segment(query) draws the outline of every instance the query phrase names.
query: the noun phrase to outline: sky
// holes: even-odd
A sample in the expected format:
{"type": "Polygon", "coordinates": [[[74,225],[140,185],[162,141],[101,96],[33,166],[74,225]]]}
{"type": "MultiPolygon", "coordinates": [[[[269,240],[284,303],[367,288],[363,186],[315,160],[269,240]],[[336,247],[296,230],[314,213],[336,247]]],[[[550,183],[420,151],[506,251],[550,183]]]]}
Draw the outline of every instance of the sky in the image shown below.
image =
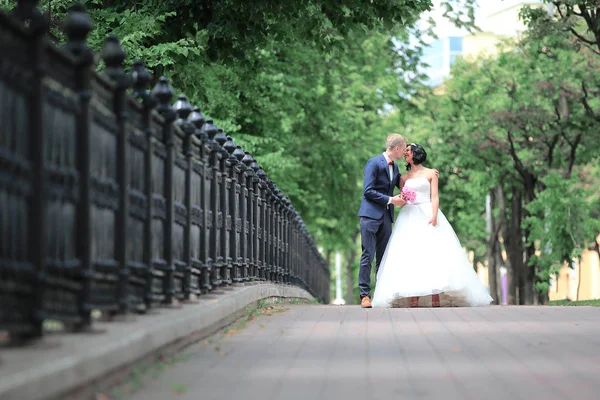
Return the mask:
{"type": "Polygon", "coordinates": [[[478,14],[483,14],[484,17],[491,13],[493,13],[502,9],[510,7],[518,4],[524,2],[521,0],[479,0],[478,3],[479,3],[478,14]]]}
{"type": "MultiPolygon", "coordinates": [[[[523,0],[478,0],[478,7],[476,10],[476,25],[481,26],[485,23],[485,19],[491,14],[496,12],[513,6],[523,2],[523,0]]],[[[439,28],[435,30],[439,32],[442,31],[451,35],[463,35],[468,33],[455,27],[450,22],[445,20],[440,17],[440,14],[434,11],[431,15],[436,22],[438,27],[439,28]]],[[[433,0],[434,7],[439,6],[440,0],[433,0]]],[[[422,16],[425,19],[429,17],[429,13],[422,16]]]]}
{"type": "MultiPolygon", "coordinates": [[[[479,7],[476,11],[476,23],[482,21],[489,15],[496,12],[513,6],[523,2],[523,0],[478,0],[479,7]]],[[[540,0],[536,2],[541,2],[540,0]]]]}

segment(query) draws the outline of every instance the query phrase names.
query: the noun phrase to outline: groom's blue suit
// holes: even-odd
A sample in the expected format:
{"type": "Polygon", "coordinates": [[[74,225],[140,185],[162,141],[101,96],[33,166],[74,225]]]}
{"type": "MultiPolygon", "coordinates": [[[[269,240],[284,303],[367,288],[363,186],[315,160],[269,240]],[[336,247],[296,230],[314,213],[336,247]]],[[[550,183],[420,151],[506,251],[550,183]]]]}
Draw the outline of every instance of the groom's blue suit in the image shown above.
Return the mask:
{"type": "Polygon", "coordinates": [[[394,206],[388,202],[393,193],[395,187],[400,187],[400,174],[396,162],[392,165],[393,175],[391,179],[387,160],[383,154],[370,159],[365,166],[363,194],[361,205],[359,210],[362,252],[360,261],[359,284],[361,298],[370,295],[370,282],[371,264],[376,255],[376,272],[377,272],[391,234],[394,215],[394,206]]]}

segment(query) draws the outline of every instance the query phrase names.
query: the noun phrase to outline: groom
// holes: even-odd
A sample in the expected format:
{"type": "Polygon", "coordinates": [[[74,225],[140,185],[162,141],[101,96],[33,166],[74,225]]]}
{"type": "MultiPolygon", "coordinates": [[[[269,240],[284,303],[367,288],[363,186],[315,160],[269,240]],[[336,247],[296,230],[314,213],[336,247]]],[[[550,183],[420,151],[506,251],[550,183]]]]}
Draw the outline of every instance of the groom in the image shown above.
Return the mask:
{"type": "Polygon", "coordinates": [[[393,196],[394,187],[400,187],[400,176],[399,169],[394,160],[399,160],[403,157],[406,146],[406,140],[401,134],[391,133],[386,140],[386,151],[378,156],[370,159],[367,163],[364,170],[364,181],[362,202],[359,210],[362,253],[360,261],[359,284],[361,303],[361,308],[371,308],[370,291],[370,277],[373,258],[376,256],[376,272],[377,272],[392,231],[392,224],[394,217],[394,206],[402,206],[407,203],[400,195],[393,196]]]}

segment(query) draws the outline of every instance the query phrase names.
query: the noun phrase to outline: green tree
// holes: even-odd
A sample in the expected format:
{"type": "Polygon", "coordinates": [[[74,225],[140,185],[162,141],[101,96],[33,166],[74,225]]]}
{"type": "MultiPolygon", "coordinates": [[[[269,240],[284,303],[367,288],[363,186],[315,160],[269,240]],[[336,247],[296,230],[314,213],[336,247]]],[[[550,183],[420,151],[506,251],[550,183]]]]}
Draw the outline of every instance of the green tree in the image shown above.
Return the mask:
{"type": "MultiPolygon", "coordinates": [[[[508,52],[504,52],[494,59],[481,59],[474,62],[459,62],[452,71],[452,78],[447,81],[445,94],[431,98],[424,107],[431,110],[431,125],[418,127],[427,134],[431,146],[449,170],[445,171],[447,183],[441,187],[442,196],[446,192],[454,199],[450,202],[449,213],[458,232],[473,241],[469,246],[475,246],[486,236],[468,229],[479,226],[472,219],[483,214],[486,194],[493,193],[496,209],[494,216],[497,235],[489,235],[501,240],[501,246],[508,254],[508,265],[510,276],[510,301],[514,301],[518,289],[520,302],[526,304],[536,301],[534,287],[541,292],[539,301],[546,301],[548,264],[535,254],[543,247],[532,223],[523,223],[544,219],[545,215],[537,205],[546,201],[537,198],[548,189],[549,176],[556,174],[569,181],[576,166],[588,162],[598,137],[596,120],[592,116],[598,105],[590,98],[581,82],[592,75],[590,67],[597,61],[583,52],[578,53],[565,49],[556,49],[551,57],[526,41],[508,52]],[[474,208],[461,214],[460,207],[467,204],[474,208]],[[453,185],[453,175],[458,183],[453,185]]],[[[583,218],[589,218],[589,208],[581,209],[583,218]]],[[[584,234],[577,245],[581,246],[586,239],[584,234]]]]}
{"type": "Polygon", "coordinates": [[[529,204],[528,208],[532,215],[544,215],[544,218],[529,217],[524,221],[530,232],[529,240],[537,242],[537,246],[540,251],[532,257],[532,263],[538,267],[539,279],[536,284],[536,289],[543,294],[549,290],[548,282],[551,275],[557,275],[560,269],[564,264],[571,265],[576,261],[580,263],[583,250],[595,247],[595,237],[600,230],[600,220],[591,216],[597,203],[597,194],[584,184],[578,176],[573,176],[568,179],[556,172],[551,172],[542,180],[545,188],[534,201],[529,204]]]}

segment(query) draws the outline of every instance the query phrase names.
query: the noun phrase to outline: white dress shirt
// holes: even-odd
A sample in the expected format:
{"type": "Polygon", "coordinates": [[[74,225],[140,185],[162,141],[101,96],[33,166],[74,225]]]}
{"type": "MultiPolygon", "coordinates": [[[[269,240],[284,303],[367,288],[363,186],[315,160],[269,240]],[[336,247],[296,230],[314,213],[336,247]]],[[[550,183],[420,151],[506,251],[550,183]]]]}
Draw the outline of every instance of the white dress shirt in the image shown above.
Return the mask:
{"type": "MultiPolygon", "coordinates": [[[[393,165],[389,165],[389,162],[392,161],[387,155],[384,151],[383,155],[385,159],[388,164],[388,169],[390,180],[391,183],[393,180],[393,165]]],[[[391,204],[391,197],[389,197],[388,200],[387,205],[391,204]]]]}
{"type": "Polygon", "coordinates": [[[388,169],[390,180],[391,182],[393,179],[393,165],[389,165],[389,162],[392,161],[387,155],[385,152],[383,154],[385,159],[388,164],[388,169]]]}

